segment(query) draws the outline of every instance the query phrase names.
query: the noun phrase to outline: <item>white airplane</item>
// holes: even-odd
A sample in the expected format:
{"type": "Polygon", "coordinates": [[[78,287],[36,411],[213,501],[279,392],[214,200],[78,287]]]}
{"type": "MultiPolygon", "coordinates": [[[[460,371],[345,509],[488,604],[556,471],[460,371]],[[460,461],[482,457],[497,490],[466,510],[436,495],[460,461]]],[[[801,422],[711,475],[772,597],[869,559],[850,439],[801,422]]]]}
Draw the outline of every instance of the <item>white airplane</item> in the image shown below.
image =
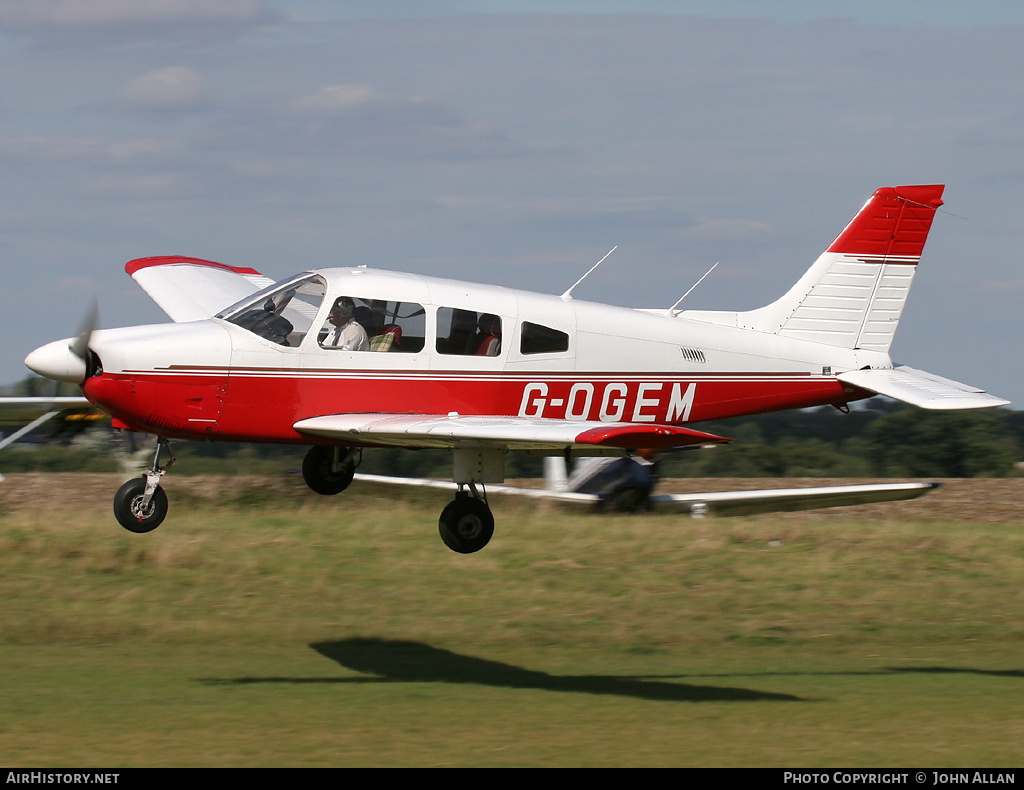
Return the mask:
{"type": "Polygon", "coordinates": [[[1009,403],[975,388],[892,363],[888,351],[943,189],[940,185],[881,188],[787,294],[763,308],[746,312],[622,308],[551,295],[357,267],[310,270],[276,283],[254,270],[185,257],[156,257],[130,261],[125,269],[175,323],[96,331],[90,319],[77,337],[50,343],[30,353],[25,364],[41,376],[79,384],[86,399],[111,416],[115,427],[157,435],[152,469],[123,485],[114,498],[115,516],[130,531],[147,532],[165,518],[168,500],[159,483],[168,465],[160,461],[170,439],[307,444],[303,478],[319,494],[336,494],[351,484],[363,447],[450,448],[457,493],[438,519],[441,537],[452,550],[466,554],[483,548],[495,527],[484,486],[503,483],[506,452],[586,456],[628,455],[637,448],[663,449],[730,441],[688,426],[702,421],[830,404],[844,411],[850,402],[880,393],[927,409],[985,408],[1009,403]]]}

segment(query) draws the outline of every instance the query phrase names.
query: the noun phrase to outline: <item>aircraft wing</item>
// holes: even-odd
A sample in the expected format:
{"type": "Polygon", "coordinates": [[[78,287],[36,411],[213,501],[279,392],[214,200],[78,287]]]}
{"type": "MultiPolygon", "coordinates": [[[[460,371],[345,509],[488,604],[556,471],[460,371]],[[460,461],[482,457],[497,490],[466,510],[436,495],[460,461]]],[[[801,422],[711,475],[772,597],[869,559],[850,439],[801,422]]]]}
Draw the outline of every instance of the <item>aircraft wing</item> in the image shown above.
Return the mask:
{"type": "MultiPolygon", "coordinates": [[[[937,488],[942,484],[931,482],[873,484],[777,489],[651,495],[648,501],[652,511],[664,513],[686,513],[696,518],[708,515],[734,516],[805,510],[914,499],[937,488]]],[[[544,488],[524,488],[489,484],[487,494],[502,494],[549,500],[572,505],[601,506],[606,499],[602,495],[544,488]]],[[[450,481],[421,478],[409,478],[357,473],[354,478],[370,483],[423,487],[453,490],[456,485],[450,481]]]]}
{"type": "Polygon", "coordinates": [[[978,388],[957,382],[905,366],[898,366],[890,369],[863,369],[838,374],[837,378],[845,383],[925,409],[940,410],[951,410],[985,408],[1008,405],[1009,401],[993,396],[978,388]]]}
{"type": "Polygon", "coordinates": [[[719,515],[748,515],[771,512],[805,510],[911,499],[921,496],[938,487],[940,483],[926,482],[871,484],[764,490],[654,495],[650,497],[651,509],[662,512],[687,512],[696,517],[711,513],[719,515]]]}
{"type": "Polygon", "coordinates": [[[293,427],[300,433],[359,444],[425,448],[496,447],[519,451],[575,449],[579,451],[622,450],[641,447],[659,449],[697,444],[726,443],[729,439],[678,426],[643,423],[607,423],[595,421],[546,420],[541,418],[439,415],[343,414],[316,417],[299,421],[293,427]]]}
{"type": "MultiPolygon", "coordinates": [[[[554,491],[542,488],[523,488],[499,485],[487,485],[486,490],[489,495],[493,493],[515,495],[551,500],[573,504],[595,505],[600,503],[600,498],[596,495],[565,491],[554,491]]],[[[425,478],[413,478],[357,473],[354,478],[365,482],[388,485],[400,485],[433,488],[452,491],[458,487],[449,480],[425,478]]]]}
{"type": "Polygon", "coordinates": [[[5,411],[17,410],[15,411],[49,409],[57,408],[61,409],[93,407],[89,400],[81,396],[58,396],[54,397],[0,397],[0,410],[5,411]]]}
{"type": "Polygon", "coordinates": [[[200,259],[176,256],[164,256],[139,259],[128,262],[124,269],[174,322],[199,320],[209,318],[225,308],[275,282],[253,269],[230,266],[200,259]]]}

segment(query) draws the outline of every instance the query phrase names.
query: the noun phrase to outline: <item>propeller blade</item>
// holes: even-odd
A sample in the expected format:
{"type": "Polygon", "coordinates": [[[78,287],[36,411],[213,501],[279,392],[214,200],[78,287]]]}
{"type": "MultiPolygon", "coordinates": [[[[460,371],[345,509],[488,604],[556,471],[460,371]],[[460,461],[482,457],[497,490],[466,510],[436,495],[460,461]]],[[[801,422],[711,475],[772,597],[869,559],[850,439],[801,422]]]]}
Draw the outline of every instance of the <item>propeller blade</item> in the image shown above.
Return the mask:
{"type": "Polygon", "coordinates": [[[87,361],[87,357],[89,349],[89,343],[92,334],[98,325],[98,305],[95,298],[81,325],[76,339],[69,347],[70,352],[83,361],[87,361]]]}

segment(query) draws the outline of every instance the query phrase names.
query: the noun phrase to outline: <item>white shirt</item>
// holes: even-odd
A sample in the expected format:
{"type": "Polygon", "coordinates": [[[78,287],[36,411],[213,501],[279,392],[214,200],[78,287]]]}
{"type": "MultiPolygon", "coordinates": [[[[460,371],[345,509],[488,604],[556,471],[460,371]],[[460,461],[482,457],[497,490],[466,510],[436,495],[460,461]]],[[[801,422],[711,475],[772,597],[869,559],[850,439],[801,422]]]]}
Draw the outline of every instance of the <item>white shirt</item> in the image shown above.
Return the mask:
{"type": "Polygon", "coordinates": [[[353,319],[340,327],[335,327],[324,342],[325,347],[339,348],[343,350],[362,351],[369,351],[369,344],[367,335],[363,327],[353,319]]]}

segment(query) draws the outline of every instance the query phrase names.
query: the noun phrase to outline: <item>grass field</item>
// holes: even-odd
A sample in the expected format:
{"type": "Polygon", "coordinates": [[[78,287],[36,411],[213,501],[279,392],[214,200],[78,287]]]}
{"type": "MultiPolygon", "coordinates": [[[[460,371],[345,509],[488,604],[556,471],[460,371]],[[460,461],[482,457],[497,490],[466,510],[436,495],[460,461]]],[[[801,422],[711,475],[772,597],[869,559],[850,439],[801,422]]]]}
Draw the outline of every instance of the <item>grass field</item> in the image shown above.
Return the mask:
{"type": "Polygon", "coordinates": [[[19,476],[10,476],[0,488],[0,760],[8,766],[91,767],[174,766],[573,766],[1012,767],[1024,764],[1024,517],[965,521],[942,509],[910,518],[866,517],[857,511],[736,519],[571,514],[524,501],[495,500],[496,538],[479,555],[455,556],[439,540],[435,523],[444,493],[360,488],[328,501],[305,492],[298,481],[191,481],[168,477],[171,514],[159,530],[139,537],[120,530],[109,511],[116,476],[61,476],[25,498],[19,476]]]}

